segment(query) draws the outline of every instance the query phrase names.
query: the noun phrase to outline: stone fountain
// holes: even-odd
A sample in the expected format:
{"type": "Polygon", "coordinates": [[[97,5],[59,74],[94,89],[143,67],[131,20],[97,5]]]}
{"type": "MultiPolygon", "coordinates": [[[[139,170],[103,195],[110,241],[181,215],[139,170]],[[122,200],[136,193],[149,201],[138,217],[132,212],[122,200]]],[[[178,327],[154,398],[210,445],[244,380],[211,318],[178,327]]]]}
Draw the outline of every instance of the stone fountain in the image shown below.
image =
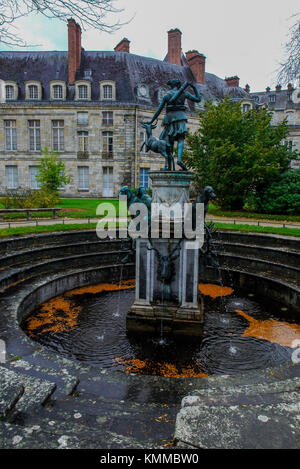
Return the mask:
{"type": "MultiPolygon", "coordinates": [[[[200,258],[207,254],[202,248],[204,237],[204,220],[204,207],[203,200],[198,199],[200,215],[197,219],[197,236],[195,230],[195,216],[196,204],[187,208],[190,201],[190,185],[194,175],[187,170],[182,160],[183,145],[187,129],[187,120],[184,103],[186,99],[199,102],[201,98],[196,87],[188,83],[181,84],[178,80],[171,80],[167,83],[172,89],[165,95],[151,122],[141,123],[147,132],[147,139],[143,144],[148,149],[161,154],[165,159],[165,169],[151,172],[152,188],[151,218],[151,224],[148,228],[148,237],[141,237],[135,241],[136,271],[136,296],[135,301],[127,315],[127,330],[143,332],[159,331],[182,335],[200,335],[203,327],[203,306],[198,291],[198,282],[200,258]],[[152,129],[157,126],[153,123],[165,107],[167,111],[163,121],[164,129],[159,139],[152,136],[152,129]],[[174,145],[177,141],[177,164],[182,168],[178,171],[174,169],[174,145]],[[189,85],[194,89],[195,95],[186,91],[189,85]]],[[[143,202],[141,198],[135,197],[134,202],[143,202]]]]}

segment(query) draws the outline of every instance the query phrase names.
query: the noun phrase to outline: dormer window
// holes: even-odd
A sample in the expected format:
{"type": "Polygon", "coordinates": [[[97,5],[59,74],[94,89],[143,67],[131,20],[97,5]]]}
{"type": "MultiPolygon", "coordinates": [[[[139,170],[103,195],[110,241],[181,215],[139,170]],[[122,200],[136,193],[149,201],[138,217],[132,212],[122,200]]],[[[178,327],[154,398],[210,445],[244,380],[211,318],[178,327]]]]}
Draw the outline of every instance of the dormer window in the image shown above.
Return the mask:
{"type": "Polygon", "coordinates": [[[79,99],[87,99],[88,97],[88,89],[87,85],[79,85],[78,90],[78,95],[79,99]]]}
{"type": "Polygon", "coordinates": [[[92,75],[92,70],[90,69],[88,69],[84,71],[84,78],[90,78],[92,75]]]}
{"type": "Polygon", "coordinates": [[[18,88],[16,83],[14,82],[6,82],[5,85],[5,96],[6,100],[16,100],[18,96],[18,88]]]}
{"type": "Polygon", "coordinates": [[[143,84],[142,84],[138,86],[137,92],[138,96],[144,98],[148,98],[149,96],[149,90],[147,85],[143,84]]]}
{"type": "Polygon", "coordinates": [[[42,89],[41,84],[42,83],[34,81],[36,82],[31,81],[26,83],[26,99],[29,100],[41,100],[42,98],[42,89]]]}
{"type": "Polygon", "coordinates": [[[276,101],[276,95],[275,94],[271,94],[269,97],[269,102],[271,103],[275,103],[276,101]]]}
{"type": "Polygon", "coordinates": [[[243,113],[249,112],[248,111],[251,109],[251,105],[248,103],[244,103],[242,109],[243,113]]]}
{"type": "Polygon", "coordinates": [[[158,91],[158,99],[160,102],[167,93],[169,91],[165,88],[159,88],[158,91]]]}
{"type": "Polygon", "coordinates": [[[112,98],[112,86],[110,85],[104,85],[103,90],[103,98],[106,99],[111,100],[112,98]]]}
{"type": "Polygon", "coordinates": [[[66,86],[65,82],[56,80],[51,82],[50,83],[50,94],[51,100],[65,100],[66,98],[66,86]]]}
{"type": "Polygon", "coordinates": [[[54,85],[53,88],[53,98],[56,99],[62,99],[63,97],[63,89],[61,85],[54,85]]]}
{"type": "Polygon", "coordinates": [[[29,98],[32,99],[38,99],[38,87],[35,85],[30,85],[29,88],[29,98]]]}
{"type": "Polygon", "coordinates": [[[104,82],[100,82],[100,100],[108,100],[112,101],[116,100],[116,91],[115,82],[111,81],[102,81],[104,82]]]}
{"type": "Polygon", "coordinates": [[[76,82],[75,87],[76,85],[75,92],[75,99],[78,100],[90,100],[91,98],[91,83],[86,81],[78,81],[80,82],[76,82]]]}
{"type": "Polygon", "coordinates": [[[6,85],[5,89],[6,91],[6,100],[13,100],[14,98],[14,87],[11,85],[6,85]]]}

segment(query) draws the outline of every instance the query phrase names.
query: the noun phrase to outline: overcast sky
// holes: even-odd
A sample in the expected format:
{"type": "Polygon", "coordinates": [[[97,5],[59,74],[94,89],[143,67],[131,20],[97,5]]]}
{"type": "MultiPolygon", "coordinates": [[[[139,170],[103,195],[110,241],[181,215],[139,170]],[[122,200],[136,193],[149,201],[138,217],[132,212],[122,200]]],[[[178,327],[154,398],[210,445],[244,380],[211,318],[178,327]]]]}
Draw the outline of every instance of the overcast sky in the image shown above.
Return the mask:
{"type": "MultiPolygon", "coordinates": [[[[140,55],[163,59],[167,52],[167,30],[177,27],[183,32],[182,41],[183,52],[196,48],[207,57],[206,70],[221,77],[236,75],[240,76],[240,85],[244,87],[248,82],[252,91],[262,91],[268,86],[274,87],[276,83],[276,71],[283,56],[284,50],[283,46],[286,41],[289,28],[296,20],[290,17],[300,11],[300,0],[213,0],[209,2],[204,0],[116,0],[116,6],[124,7],[124,12],[119,15],[121,22],[133,17],[132,21],[113,34],[93,31],[83,31],[82,44],[86,50],[112,50],[119,40],[126,36],[131,42],[131,52],[140,55]]],[[[21,34],[30,44],[40,44],[39,50],[67,50],[67,27],[59,21],[52,21],[39,15],[35,15],[17,22],[21,34]]]]}

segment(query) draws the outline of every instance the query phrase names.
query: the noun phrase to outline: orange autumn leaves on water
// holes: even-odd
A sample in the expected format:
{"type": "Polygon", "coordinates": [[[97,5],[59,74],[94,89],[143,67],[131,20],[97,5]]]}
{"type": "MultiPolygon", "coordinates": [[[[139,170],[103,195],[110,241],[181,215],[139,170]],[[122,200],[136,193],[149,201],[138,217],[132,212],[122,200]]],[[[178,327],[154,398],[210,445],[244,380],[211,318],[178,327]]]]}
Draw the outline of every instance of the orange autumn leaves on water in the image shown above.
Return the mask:
{"type": "Polygon", "coordinates": [[[65,294],[65,296],[70,296],[81,295],[88,293],[93,294],[97,294],[103,292],[115,291],[133,289],[135,288],[136,284],[135,280],[124,280],[117,284],[101,283],[101,284],[84,287],[79,288],[71,291],[65,294]]]}
{"type": "Polygon", "coordinates": [[[213,284],[199,284],[199,290],[203,295],[208,296],[209,296],[214,299],[220,297],[228,296],[232,294],[234,291],[233,289],[229,287],[225,287],[213,284]]]}
{"type": "Polygon", "coordinates": [[[174,364],[164,362],[162,363],[157,362],[157,363],[152,362],[152,361],[136,359],[128,360],[124,360],[121,358],[117,358],[114,360],[118,363],[126,366],[126,370],[125,370],[127,374],[148,374],[165,377],[176,378],[193,378],[206,377],[210,375],[203,373],[197,372],[192,366],[188,366],[184,368],[182,368],[181,373],[178,369],[174,364]]]}
{"type": "Polygon", "coordinates": [[[77,324],[77,319],[81,309],[79,306],[75,306],[71,300],[62,296],[59,296],[45,303],[41,307],[40,312],[35,315],[28,318],[27,321],[27,328],[29,335],[33,336],[33,332],[43,327],[43,329],[37,334],[43,334],[49,332],[66,332],[72,330],[77,324]]]}
{"type": "Polygon", "coordinates": [[[98,285],[94,285],[73,290],[46,302],[42,304],[39,312],[26,320],[28,333],[32,337],[34,333],[41,334],[52,332],[56,333],[61,332],[68,332],[74,329],[77,325],[78,321],[78,317],[81,311],[81,307],[76,305],[72,299],[72,296],[82,295],[87,293],[94,294],[105,292],[131,289],[135,288],[135,280],[125,280],[117,284],[113,284],[103,283],[98,285]]]}
{"type": "Polygon", "coordinates": [[[243,334],[242,337],[252,337],[261,339],[284,346],[295,348],[299,345],[294,345],[293,342],[300,340],[300,325],[287,323],[272,319],[268,320],[260,321],[255,319],[244,312],[240,310],[235,310],[235,312],[245,318],[249,322],[249,326],[243,334]]]}

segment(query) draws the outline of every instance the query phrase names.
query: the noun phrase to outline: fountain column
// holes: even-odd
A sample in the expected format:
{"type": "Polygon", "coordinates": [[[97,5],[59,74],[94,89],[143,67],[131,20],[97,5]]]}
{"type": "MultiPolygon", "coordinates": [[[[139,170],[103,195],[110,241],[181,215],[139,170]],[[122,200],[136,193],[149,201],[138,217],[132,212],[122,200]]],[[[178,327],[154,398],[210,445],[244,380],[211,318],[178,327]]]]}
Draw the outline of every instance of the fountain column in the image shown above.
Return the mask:
{"type": "Polygon", "coordinates": [[[152,181],[152,230],[150,239],[138,239],[136,243],[136,296],[135,301],[127,316],[127,330],[131,331],[148,332],[159,330],[185,335],[198,335],[202,333],[203,317],[203,312],[198,300],[198,283],[199,249],[194,246],[190,239],[185,238],[183,234],[178,237],[177,228],[181,225],[185,204],[189,203],[190,193],[190,184],[193,177],[192,173],[184,171],[156,171],[149,174],[152,181]],[[169,234],[167,228],[171,222],[171,228],[169,234]],[[158,207],[163,208],[163,212],[159,211],[158,207]]]}

